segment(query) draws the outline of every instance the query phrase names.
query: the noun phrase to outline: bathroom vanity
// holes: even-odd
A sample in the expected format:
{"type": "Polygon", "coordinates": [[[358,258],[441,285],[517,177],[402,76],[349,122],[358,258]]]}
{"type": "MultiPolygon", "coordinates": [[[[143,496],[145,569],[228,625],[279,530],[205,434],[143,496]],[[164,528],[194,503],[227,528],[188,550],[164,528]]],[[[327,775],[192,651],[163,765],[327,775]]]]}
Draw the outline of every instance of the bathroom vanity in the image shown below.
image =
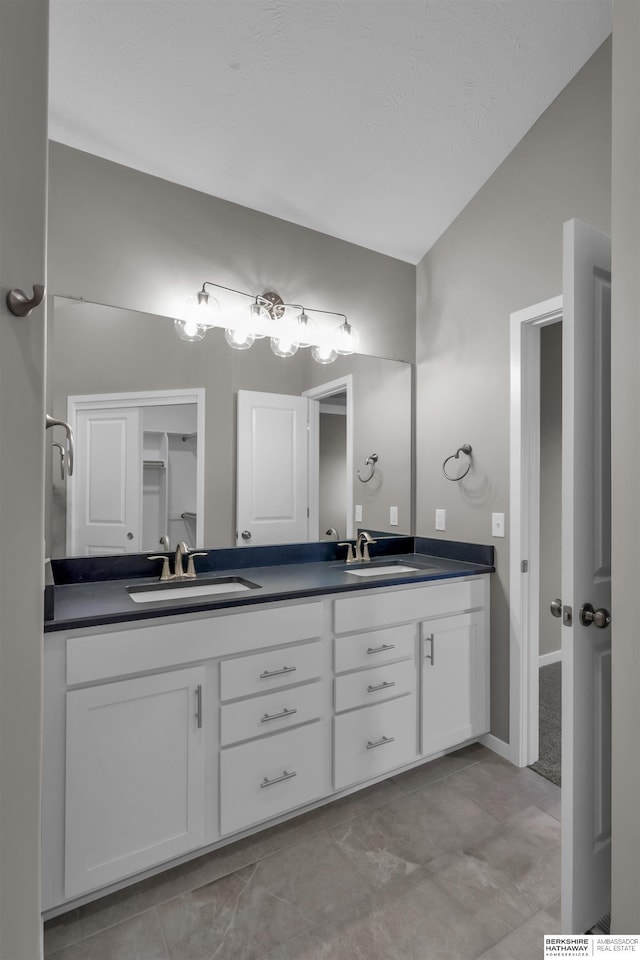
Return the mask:
{"type": "Polygon", "coordinates": [[[148,585],[148,577],[91,580],[85,570],[80,580],[57,586],[56,620],[47,625],[45,637],[45,727],[43,821],[43,909],[48,917],[172,864],[213,849],[415,765],[476,738],[489,731],[489,581],[493,560],[491,548],[466,548],[473,560],[432,556],[433,542],[410,539],[410,550],[394,555],[387,544],[387,564],[358,575],[335,557],[335,544],[318,545],[328,557],[304,562],[268,562],[263,566],[246,566],[260,556],[292,559],[279,548],[255,548],[250,556],[242,551],[211,551],[200,579],[236,575],[258,586],[241,593],[216,595],[135,603],[126,587],[148,585]],[[234,554],[241,567],[220,569],[234,554]]]}

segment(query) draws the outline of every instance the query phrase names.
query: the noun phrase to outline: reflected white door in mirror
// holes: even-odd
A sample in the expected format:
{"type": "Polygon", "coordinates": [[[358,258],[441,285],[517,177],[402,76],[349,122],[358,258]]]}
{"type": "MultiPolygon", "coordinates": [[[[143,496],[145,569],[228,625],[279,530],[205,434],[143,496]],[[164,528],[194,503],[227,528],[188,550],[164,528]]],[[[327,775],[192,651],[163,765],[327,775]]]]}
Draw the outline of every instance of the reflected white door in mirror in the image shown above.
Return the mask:
{"type": "Polygon", "coordinates": [[[173,390],[73,396],[68,397],[68,419],[77,434],[78,466],[67,486],[66,523],[67,555],[125,554],[169,548],[169,543],[184,540],[195,546],[203,546],[204,388],[185,391],[173,390]]]}

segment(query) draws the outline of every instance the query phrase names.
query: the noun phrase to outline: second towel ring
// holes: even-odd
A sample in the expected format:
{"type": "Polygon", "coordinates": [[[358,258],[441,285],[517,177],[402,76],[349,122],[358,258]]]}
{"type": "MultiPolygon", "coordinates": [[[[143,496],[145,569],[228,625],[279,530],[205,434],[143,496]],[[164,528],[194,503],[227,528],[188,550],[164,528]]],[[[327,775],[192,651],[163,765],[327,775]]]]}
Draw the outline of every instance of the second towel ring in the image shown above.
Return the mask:
{"type": "Polygon", "coordinates": [[[378,460],[378,453],[374,453],[365,459],[365,466],[370,466],[371,470],[370,475],[364,478],[360,475],[360,470],[357,471],[357,477],[361,482],[366,483],[371,480],[375,473],[375,465],[378,460]]]}
{"type": "Polygon", "coordinates": [[[464,443],[456,452],[456,453],[446,458],[442,465],[442,470],[445,477],[449,480],[455,482],[462,480],[468,474],[471,467],[471,458],[472,448],[470,444],[464,443]],[[469,462],[466,470],[461,475],[454,477],[449,475],[446,470],[446,465],[450,460],[459,458],[461,452],[465,454],[469,457],[469,462]]]}

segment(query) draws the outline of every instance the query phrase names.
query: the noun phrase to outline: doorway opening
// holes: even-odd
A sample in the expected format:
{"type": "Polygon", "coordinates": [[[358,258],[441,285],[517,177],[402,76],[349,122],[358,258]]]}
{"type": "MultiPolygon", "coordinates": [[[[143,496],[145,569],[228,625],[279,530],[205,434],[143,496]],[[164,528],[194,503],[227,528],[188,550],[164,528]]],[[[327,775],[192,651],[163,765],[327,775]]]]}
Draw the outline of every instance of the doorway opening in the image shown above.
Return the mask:
{"type": "Polygon", "coordinates": [[[305,391],[301,394],[309,399],[309,478],[309,527],[312,539],[327,539],[348,540],[353,538],[353,397],[352,374],[347,375],[305,391]]]}
{"type": "Polygon", "coordinates": [[[557,297],[511,314],[511,478],[512,529],[510,559],[511,657],[511,691],[519,691],[519,696],[511,698],[510,715],[511,743],[510,760],[520,766],[534,765],[539,759],[540,709],[540,669],[560,662],[560,620],[551,618],[548,603],[560,593],[561,479],[562,382],[561,377],[562,297],[557,297]]]}

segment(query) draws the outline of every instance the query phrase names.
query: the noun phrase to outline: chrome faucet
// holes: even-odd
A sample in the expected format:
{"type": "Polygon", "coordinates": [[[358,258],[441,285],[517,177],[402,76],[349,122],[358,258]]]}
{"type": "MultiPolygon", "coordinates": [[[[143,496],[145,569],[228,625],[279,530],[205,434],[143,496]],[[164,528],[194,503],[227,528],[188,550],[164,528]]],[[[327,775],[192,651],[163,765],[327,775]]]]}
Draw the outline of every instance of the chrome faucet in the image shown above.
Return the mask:
{"type": "Polygon", "coordinates": [[[355,561],[368,562],[372,559],[369,554],[369,545],[377,542],[367,531],[361,531],[358,535],[355,548],[355,561]]]}

